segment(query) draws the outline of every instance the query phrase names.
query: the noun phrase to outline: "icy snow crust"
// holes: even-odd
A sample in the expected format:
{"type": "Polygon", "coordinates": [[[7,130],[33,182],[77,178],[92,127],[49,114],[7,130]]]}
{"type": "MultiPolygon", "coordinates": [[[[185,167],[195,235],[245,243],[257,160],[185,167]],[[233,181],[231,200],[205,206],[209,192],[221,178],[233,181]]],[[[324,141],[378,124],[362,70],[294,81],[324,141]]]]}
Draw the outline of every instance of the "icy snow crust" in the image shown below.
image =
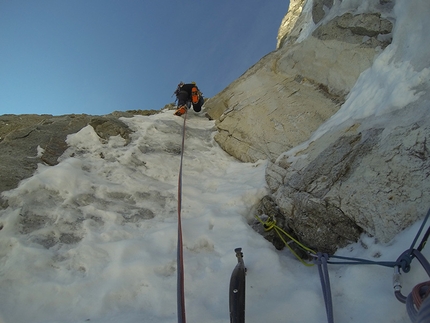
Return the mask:
{"type": "MultiPolygon", "coordinates": [[[[123,119],[135,132],[128,147],[121,137],[113,137],[107,142],[102,142],[90,125],[66,139],[70,147],[56,167],[40,166],[34,176],[22,182],[19,188],[4,194],[9,198],[10,208],[0,214],[3,227],[0,237],[1,249],[0,268],[0,311],[3,322],[81,322],[89,319],[93,322],[171,322],[176,320],[176,273],[177,187],[181,145],[182,120],[168,112],[154,116],[123,119]]],[[[247,226],[245,218],[249,216],[249,209],[266,193],[264,177],[265,162],[253,164],[241,164],[219,148],[213,140],[214,124],[206,119],[191,116],[188,120],[183,180],[183,217],[187,283],[192,287],[188,293],[190,317],[223,318],[228,308],[225,287],[236,261],[233,250],[236,246],[249,244],[267,248],[267,243],[247,226]],[[209,287],[209,293],[203,298],[199,291],[205,291],[209,287]],[[212,277],[214,284],[207,284],[207,277],[212,277]]]]}

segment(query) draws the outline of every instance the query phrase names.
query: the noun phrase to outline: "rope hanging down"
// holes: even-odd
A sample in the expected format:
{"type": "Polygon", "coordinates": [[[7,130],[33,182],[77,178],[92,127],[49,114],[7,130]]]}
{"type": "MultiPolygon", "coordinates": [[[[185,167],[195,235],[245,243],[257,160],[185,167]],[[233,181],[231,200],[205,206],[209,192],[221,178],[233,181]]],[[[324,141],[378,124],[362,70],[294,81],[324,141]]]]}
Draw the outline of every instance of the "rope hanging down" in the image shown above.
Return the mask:
{"type": "Polygon", "coordinates": [[[348,265],[376,265],[394,268],[393,285],[396,297],[400,302],[406,303],[408,315],[413,323],[430,322],[430,280],[417,285],[408,296],[404,296],[401,292],[401,270],[406,273],[410,271],[411,261],[416,257],[430,278],[430,264],[421,252],[430,236],[430,225],[417,248],[415,246],[427,222],[430,218],[430,209],[429,209],[418,232],[415,237],[410,248],[403,253],[396,261],[375,261],[359,258],[330,255],[319,252],[317,253],[311,249],[305,246],[276,224],[276,220],[269,217],[265,222],[256,214],[257,220],[261,223],[266,231],[274,230],[279,237],[290,250],[294,256],[306,266],[312,266],[313,264],[305,262],[291,247],[292,244],[303,251],[309,256],[314,258],[314,263],[317,264],[321,282],[326,309],[327,318],[329,323],[334,323],[333,311],[333,307],[328,270],[327,264],[348,265]],[[339,259],[331,262],[330,258],[339,259]],[[290,240],[284,239],[283,235],[290,240]],[[422,316],[425,320],[420,320],[422,316]]]}
{"type": "Polygon", "coordinates": [[[185,305],[184,280],[183,250],[182,231],[181,215],[182,199],[182,173],[183,157],[185,144],[185,132],[186,120],[187,112],[185,112],[184,117],[183,129],[182,134],[182,144],[181,153],[179,174],[178,183],[178,231],[177,254],[177,307],[178,323],[186,323],[185,305]]]}
{"type": "Polygon", "coordinates": [[[333,323],[333,306],[331,296],[330,285],[327,264],[343,264],[356,265],[360,264],[367,265],[378,265],[388,267],[394,267],[393,285],[396,298],[401,302],[406,304],[408,315],[413,323],[420,323],[429,322],[430,316],[430,297],[430,281],[425,282],[417,285],[408,296],[404,296],[401,292],[402,285],[400,268],[406,273],[410,271],[410,266],[412,259],[416,257],[430,278],[430,264],[421,252],[425,245],[430,235],[430,226],[426,231],[419,246],[415,249],[417,241],[430,217],[430,208],[418,232],[415,237],[410,248],[403,253],[395,262],[383,262],[373,261],[357,258],[344,257],[318,253],[315,260],[318,266],[321,282],[326,308],[328,323],[333,323]],[[328,261],[329,257],[341,259],[347,261],[340,261],[334,262],[328,261]]]}

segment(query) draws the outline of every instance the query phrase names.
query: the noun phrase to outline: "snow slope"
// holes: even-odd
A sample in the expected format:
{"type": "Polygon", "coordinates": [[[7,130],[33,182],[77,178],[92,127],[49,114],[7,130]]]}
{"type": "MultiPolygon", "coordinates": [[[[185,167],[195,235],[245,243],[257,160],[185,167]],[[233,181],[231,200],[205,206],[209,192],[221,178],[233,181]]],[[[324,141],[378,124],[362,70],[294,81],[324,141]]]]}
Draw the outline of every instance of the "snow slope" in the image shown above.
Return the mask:
{"type": "MultiPolygon", "coordinates": [[[[51,167],[41,165],[34,176],[22,182],[17,189],[7,192],[11,207],[1,212],[0,253],[0,322],[176,322],[176,272],[177,188],[182,120],[168,111],[158,115],[123,119],[135,132],[129,145],[125,147],[123,138],[115,137],[103,143],[90,126],[68,137],[69,148],[58,165],[51,167]]],[[[317,267],[304,267],[287,251],[278,252],[247,224],[253,220],[252,207],[266,192],[264,177],[266,161],[250,164],[240,163],[221,150],[213,140],[214,123],[190,112],[187,125],[183,175],[183,228],[184,232],[186,304],[188,322],[228,322],[228,286],[231,273],[237,263],[233,248],[242,247],[247,268],[247,322],[320,322],[326,318],[317,267]]],[[[336,319],[340,322],[408,322],[405,307],[394,298],[391,285],[392,269],[372,266],[330,266],[336,319]]],[[[369,237],[363,236],[360,242],[341,250],[339,254],[379,260],[394,260],[409,247],[418,227],[418,223],[401,234],[390,245],[381,245],[369,237]]],[[[416,261],[410,274],[405,275],[405,293],[426,276],[416,261]]]]}

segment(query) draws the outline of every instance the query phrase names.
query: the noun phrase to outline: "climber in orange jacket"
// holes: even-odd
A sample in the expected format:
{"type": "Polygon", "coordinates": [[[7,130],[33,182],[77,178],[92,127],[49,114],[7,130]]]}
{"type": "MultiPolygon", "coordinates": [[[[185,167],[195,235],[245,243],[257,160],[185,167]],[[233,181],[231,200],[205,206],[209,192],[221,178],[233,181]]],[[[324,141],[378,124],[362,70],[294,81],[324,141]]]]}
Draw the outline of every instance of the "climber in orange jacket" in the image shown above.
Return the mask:
{"type": "Polygon", "coordinates": [[[200,112],[204,101],[202,94],[198,88],[195,82],[187,84],[180,82],[177,89],[174,93],[176,96],[178,103],[178,107],[174,114],[180,116],[184,114],[192,105],[195,112],[200,112]]]}

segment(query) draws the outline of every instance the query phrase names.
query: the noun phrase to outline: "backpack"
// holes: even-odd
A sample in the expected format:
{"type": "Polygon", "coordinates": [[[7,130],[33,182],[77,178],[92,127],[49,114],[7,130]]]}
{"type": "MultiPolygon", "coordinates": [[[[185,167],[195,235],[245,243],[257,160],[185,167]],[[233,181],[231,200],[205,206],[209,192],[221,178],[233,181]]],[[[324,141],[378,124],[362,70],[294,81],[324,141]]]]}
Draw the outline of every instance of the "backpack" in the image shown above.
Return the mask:
{"type": "Polygon", "coordinates": [[[192,88],[191,97],[193,105],[194,104],[198,103],[200,98],[200,93],[197,87],[196,86],[192,88]]]}

